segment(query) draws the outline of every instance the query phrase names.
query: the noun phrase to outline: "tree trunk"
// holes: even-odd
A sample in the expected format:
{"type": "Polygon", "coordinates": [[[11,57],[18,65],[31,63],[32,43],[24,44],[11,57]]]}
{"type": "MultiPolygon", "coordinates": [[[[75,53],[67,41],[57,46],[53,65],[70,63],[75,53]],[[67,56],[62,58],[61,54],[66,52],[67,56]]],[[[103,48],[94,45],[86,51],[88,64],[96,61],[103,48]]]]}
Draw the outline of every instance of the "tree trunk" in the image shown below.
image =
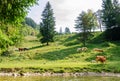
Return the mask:
{"type": "Polygon", "coordinates": [[[85,48],[86,44],[86,41],[84,40],[83,45],[85,48]]]}
{"type": "Polygon", "coordinates": [[[49,43],[48,41],[46,45],[47,45],[48,47],[49,43]]]}
{"type": "Polygon", "coordinates": [[[84,30],[83,37],[83,45],[85,48],[86,42],[86,32],[84,30]]]}
{"type": "Polygon", "coordinates": [[[99,26],[101,33],[102,31],[101,22],[99,20],[99,26]]]}

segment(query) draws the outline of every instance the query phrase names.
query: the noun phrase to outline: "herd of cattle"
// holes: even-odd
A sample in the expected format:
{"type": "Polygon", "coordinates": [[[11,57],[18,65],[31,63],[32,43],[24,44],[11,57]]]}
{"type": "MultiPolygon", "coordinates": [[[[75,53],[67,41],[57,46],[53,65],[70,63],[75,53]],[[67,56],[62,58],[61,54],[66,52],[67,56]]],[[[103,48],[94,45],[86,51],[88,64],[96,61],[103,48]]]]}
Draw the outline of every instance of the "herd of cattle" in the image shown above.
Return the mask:
{"type": "MultiPolygon", "coordinates": [[[[104,56],[96,56],[96,59],[91,61],[93,63],[94,62],[98,62],[105,63],[106,61],[106,57],[104,56]]],[[[87,47],[83,47],[81,48],[77,48],[77,52],[81,53],[79,52],[85,52],[89,49],[87,47]]],[[[99,52],[103,52],[101,53],[105,52],[103,50],[98,48],[94,48],[93,51],[99,52]]],[[[16,50],[21,51],[25,51],[30,49],[28,48],[19,48],[16,50]]]]}
{"type": "MultiPolygon", "coordinates": [[[[106,61],[106,57],[104,56],[96,56],[96,59],[91,61],[93,63],[94,62],[98,62],[105,63],[106,61]]],[[[89,49],[87,47],[83,47],[81,48],[77,48],[77,52],[81,53],[79,52],[85,52],[89,49]]],[[[103,50],[98,48],[94,48],[93,51],[99,52],[103,53],[104,51],[103,50]]]]}

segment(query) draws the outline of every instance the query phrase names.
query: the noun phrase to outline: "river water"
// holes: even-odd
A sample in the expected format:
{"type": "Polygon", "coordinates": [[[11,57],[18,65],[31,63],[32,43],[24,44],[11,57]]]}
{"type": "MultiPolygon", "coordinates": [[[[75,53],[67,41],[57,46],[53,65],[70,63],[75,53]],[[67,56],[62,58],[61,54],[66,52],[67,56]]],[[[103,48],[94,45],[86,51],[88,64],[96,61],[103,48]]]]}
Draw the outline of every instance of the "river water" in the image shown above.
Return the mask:
{"type": "Polygon", "coordinates": [[[43,76],[44,77],[38,76],[27,76],[29,77],[25,76],[20,77],[6,76],[0,76],[0,81],[120,81],[120,77],[97,77],[99,76],[95,77],[93,77],[89,76],[91,77],[86,76],[82,77],[83,76],[77,77],[68,77],[56,76],[52,77],[54,76],[49,77],[43,76]]]}

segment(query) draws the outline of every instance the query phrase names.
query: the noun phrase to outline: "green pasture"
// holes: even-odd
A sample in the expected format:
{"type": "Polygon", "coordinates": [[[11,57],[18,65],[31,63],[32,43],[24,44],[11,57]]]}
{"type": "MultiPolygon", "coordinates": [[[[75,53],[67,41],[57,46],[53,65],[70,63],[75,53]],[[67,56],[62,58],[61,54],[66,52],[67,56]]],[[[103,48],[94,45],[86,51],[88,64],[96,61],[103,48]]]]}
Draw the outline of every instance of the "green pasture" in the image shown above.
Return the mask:
{"type": "Polygon", "coordinates": [[[78,48],[82,47],[82,43],[77,40],[78,35],[73,34],[63,35],[59,35],[55,37],[55,42],[49,44],[51,45],[47,46],[45,45],[47,44],[41,44],[37,38],[32,36],[28,36],[24,38],[26,39],[20,44],[22,45],[18,45],[17,48],[20,47],[25,47],[29,48],[29,50],[23,51],[13,50],[16,48],[14,47],[10,47],[9,49],[11,52],[12,53],[8,56],[0,56],[0,71],[3,72],[12,72],[10,71],[17,72],[56,72],[60,73],[65,72],[89,72],[87,71],[96,72],[104,72],[102,71],[109,72],[120,72],[120,43],[119,41],[115,42],[109,42],[101,39],[102,37],[100,33],[95,33],[91,40],[87,42],[87,46],[85,46],[89,49],[85,52],[80,52],[82,53],[77,52],[77,48],[78,48]],[[92,60],[95,60],[95,57],[98,55],[103,55],[107,57],[107,60],[105,64],[99,63],[91,63],[92,60]],[[104,52],[102,53],[96,52],[92,50],[95,48],[99,48],[104,50],[104,52]]]}

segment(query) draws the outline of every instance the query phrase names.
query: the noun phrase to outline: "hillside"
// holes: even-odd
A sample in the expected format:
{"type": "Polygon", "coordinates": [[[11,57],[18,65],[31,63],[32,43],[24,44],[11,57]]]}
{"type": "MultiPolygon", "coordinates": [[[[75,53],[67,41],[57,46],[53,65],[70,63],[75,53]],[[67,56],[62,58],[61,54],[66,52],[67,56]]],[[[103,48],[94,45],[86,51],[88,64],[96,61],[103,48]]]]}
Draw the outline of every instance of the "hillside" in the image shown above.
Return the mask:
{"type": "Polygon", "coordinates": [[[40,43],[38,39],[36,37],[30,36],[25,37],[25,41],[20,45],[16,47],[20,48],[18,47],[24,47],[29,48],[29,50],[23,51],[19,51],[14,49],[14,47],[12,47],[9,49],[11,52],[9,56],[0,56],[0,71],[3,72],[44,72],[55,72],[59,73],[68,72],[91,72],[89,71],[96,72],[104,72],[102,71],[109,72],[120,72],[120,66],[119,68],[120,60],[120,42],[104,42],[106,41],[102,40],[102,37],[101,33],[95,33],[94,35],[89,42],[88,42],[86,47],[89,49],[85,52],[80,52],[82,53],[77,52],[77,48],[81,48],[82,46],[82,45],[77,39],[78,35],[73,34],[65,35],[59,35],[55,37],[55,41],[54,43],[50,43],[49,47],[45,45],[40,43]],[[96,60],[95,59],[97,55],[103,55],[107,57],[107,60],[105,64],[100,63],[91,63],[92,60],[96,60]],[[104,52],[102,53],[93,51],[94,48],[99,48],[104,50],[104,52]]]}

